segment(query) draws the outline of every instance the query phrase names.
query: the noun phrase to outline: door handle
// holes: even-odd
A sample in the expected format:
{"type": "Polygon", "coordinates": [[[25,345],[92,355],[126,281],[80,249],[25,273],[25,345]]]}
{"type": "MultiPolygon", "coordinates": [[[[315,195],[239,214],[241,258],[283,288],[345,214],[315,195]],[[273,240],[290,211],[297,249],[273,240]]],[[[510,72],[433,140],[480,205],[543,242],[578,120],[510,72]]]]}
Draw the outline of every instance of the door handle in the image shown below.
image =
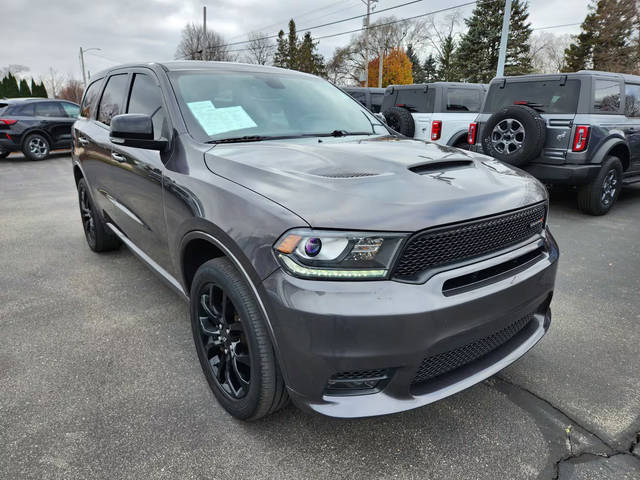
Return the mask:
{"type": "Polygon", "coordinates": [[[117,161],[121,163],[127,162],[126,161],[126,157],[118,153],[114,152],[112,152],[111,155],[112,158],[117,161]]]}
{"type": "Polygon", "coordinates": [[[82,137],[78,137],[78,143],[83,146],[85,146],[89,144],[89,142],[86,138],[82,137]]]}

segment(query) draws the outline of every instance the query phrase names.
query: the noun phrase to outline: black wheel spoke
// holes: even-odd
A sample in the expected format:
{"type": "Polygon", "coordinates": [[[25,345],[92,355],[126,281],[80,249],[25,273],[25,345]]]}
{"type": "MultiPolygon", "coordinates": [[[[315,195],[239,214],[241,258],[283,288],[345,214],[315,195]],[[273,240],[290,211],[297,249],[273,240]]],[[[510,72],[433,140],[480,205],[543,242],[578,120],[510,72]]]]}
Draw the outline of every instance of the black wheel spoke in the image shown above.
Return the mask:
{"type": "Polygon", "coordinates": [[[198,307],[198,324],[200,344],[210,370],[211,376],[225,394],[234,399],[243,398],[247,393],[250,385],[251,363],[250,353],[243,324],[232,299],[220,285],[212,282],[204,285],[200,291],[200,301],[198,307]]]}

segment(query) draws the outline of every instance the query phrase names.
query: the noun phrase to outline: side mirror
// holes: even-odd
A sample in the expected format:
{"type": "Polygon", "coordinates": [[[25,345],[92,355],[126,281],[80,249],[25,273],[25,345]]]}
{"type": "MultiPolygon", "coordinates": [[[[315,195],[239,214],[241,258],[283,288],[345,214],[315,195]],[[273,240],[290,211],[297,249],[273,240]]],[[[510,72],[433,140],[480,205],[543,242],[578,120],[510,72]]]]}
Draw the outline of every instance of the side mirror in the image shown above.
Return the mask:
{"type": "Polygon", "coordinates": [[[164,151],[168,145],[168,141],[164,138],[156,140],[154,138],[153,123],[151,117],[145,114],[123,114],[114,116],[111,120],[110,129],[110,137],[112,142],[120,145],[153,150],[164,151]]]}

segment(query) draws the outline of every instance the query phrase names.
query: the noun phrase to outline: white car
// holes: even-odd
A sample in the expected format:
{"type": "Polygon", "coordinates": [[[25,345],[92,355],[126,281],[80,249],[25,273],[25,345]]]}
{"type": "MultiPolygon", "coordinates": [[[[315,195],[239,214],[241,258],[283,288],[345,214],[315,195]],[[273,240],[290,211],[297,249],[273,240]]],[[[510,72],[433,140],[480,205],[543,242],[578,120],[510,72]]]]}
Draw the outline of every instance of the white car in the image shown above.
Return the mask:
{"type": "Polygon", "coordinates": [[[395,130],[405,136],[460,148],[468,149],[467,138],[469,124],[474,121],[482,106],[487,90],[487,85],[483,84],[448,82],[437,82],[428,84],[393,85],[386,88],[382,108],[382,112],[388,125],[395,130]]]}

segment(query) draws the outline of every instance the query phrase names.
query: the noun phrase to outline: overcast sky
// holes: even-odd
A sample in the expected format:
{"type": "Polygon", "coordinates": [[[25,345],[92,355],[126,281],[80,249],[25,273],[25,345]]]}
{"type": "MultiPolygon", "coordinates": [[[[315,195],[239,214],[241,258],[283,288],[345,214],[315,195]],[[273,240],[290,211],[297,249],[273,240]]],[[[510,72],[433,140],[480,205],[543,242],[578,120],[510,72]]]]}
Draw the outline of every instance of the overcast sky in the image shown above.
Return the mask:
{"type": "MultiPolygon", "coordinates": [[[[297,0],[7,0],[0,0],[2,39],[0,46],[0,68],[13,64],[21,64],[30,68],[29,74],[39,78],[52,67],[61,73],[81,78],[78,56],[79,47],[88,48],[97,47],[102,50],[87,53],[85,61],[87,69],[94,72],[124,62],[173,59],[181,30],[187,22],[202,22],[202,5],[207,5],[208,27],[221,33],[229,42],[244,40],[248,31],[275,33],[281,28],[285,29],[289,18],[293,17],[300,28],[308,27],[361,14],[366,10],[361,0],[318,0],[314,2],[297,0]]],[[[529,0],[530,19],[533,29],[581,22],[587,13],[587,0],[529,0]]],[[[395,15],[399,19],[465,3],[465,0],[426,0],[372,17],[373,22],[378,16],[395,15]]],[[[314,37],[361,28],[362,18],[311,31],[314,37]]],[[[320,41],[319,52],[328,58],[335,47],[346,44],[351,35],[344,35],[320,41]]],[[[377,9],[381,9],[405,3],[409,0],[379,0],[377,9]]],[[[546,30],[555,33],[578,33],[579,25],[546,30]]],[[[473,6],[459,9],[464,16],[469,16],[473,6]]]]}

